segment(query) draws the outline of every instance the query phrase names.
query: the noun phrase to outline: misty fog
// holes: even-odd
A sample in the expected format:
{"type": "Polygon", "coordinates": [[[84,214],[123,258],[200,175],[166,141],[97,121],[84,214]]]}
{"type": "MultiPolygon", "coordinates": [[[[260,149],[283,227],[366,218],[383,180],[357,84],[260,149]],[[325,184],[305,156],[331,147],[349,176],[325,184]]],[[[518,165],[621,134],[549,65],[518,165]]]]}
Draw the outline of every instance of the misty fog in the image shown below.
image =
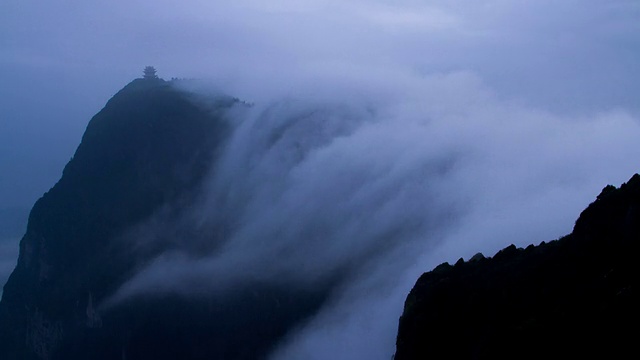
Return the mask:
{"type": "Polygon", "coordinates": [[[634,144],[640,133],[639,121],[623,111],[609,111],[586,117],[568,117],[501,100],[474,75],[465,72],[400,79],[357,79],[362,88],[353,87],[353,77],[347,82],[316,83],[317,94],[277,99],[238,110],[226,119],[234,128],[211,172],[199,201],[180,224],[162,225],[152,220],[133,233],[128,241],[149,244],[175,228],[199,228],[202,235],[178,238],[178,243],[133,277],[107,303],[107,307],[141,294],[170,292],[190,296],[211,292],[223,293],[235,285],[254,282],[283,283],[293,287],[314,287],[338,274],[343,274],[329,304],[283,344],[273,358],[387,358],[392,354],[397,322],[404,298],[419,275],[441,262],[470,257],[479,250],[489,256],[511,243],[521,246],[552,240],[570,232],[577,215],[597,194],[610,173],[623,175],[635,172],[631,159],[640,155],[640,149],[634,144]],[[220,241],[211,251],[203,250],[202,242],[220,241]]]}
{"type": "MultiPolygon", "coordinates": [[[[201,78],[202,82],[183,85],[197,99],[223,92],[253,104],[233,111],[227,118],[233,129],[207,178],[201,199],[176,223],[160,225],[151,218],[127,235],[133,246],[149,246],[180,227],[197,228],[199,235],[185,236],[126,283],[103,306],[115,306],[124,299],[144,294],[171,292],[193,297],[202,292],[223,292],[232,285],[244,282],[282,282],[300,287],[314,287],[342,274],[328,305],[284,340],[271,359],[389,359],[394,351],[397,324],[406,295],[420,274],[441,263],[482,252],[487,256],[512,243],[520,246],[552,240],[570,232],[576,218],[606,184],[618,185],[638,170],[640,121],[637,95],[640,91],[640,6],[635,1],[454,1],[443,4],[433,1],[294,1],[176,2],[165,0],[149,5],[139,0],[120,5],[94,2],[51,4],[9,2],[0,6],[1,75],[10,80],[0,85],[0,151],[6,155],[1,158],[0,207],[28,207],[58,179],[90,116],[117,90],[139,74],[144,65],[155,65],[161,77],[201,78]]],[[[0,245],[0,276],[9,267],[18,245],[0,245]]]]}

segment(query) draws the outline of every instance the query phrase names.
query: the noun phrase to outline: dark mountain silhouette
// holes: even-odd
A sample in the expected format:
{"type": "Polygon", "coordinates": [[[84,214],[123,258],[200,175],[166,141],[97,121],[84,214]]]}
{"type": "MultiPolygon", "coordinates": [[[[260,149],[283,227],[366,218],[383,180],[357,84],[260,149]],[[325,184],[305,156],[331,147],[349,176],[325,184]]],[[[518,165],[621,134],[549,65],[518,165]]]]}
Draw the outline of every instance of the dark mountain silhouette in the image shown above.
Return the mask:
{"type": "Polygon", "coordinates": [[[59,182],[36,202],[30,214],[26,232],[21,241],[18,263],[5,286],[0,308],[0,360],[55,359],[250,359],[263,357],[273,345],[290,327],[319,306],[323,293],[308,293],[270,286],[246,286],[221,299],[209,294],[192,299],[171,295],[138,297],[105,310],[96,308],[143,264],[153,258],[160,249],[147,249],[141,253],[132,253],[122,238],[131,228],[162,211],[167,219],[176,218],[194,201],[203,180],[229,130],[225,115],[234,106],[247,106],[232,98],[221,97],[204,105],[193,101],[192,97],[156,76],[146,76],[130,83],[109,100],[105,107],[92,118],[74,156],[66,166],[59,182]]]}
{"type": "Polygon", "coordinates": [[[499,252],[492,258],[485,258],[480,254],[465,262],[461,259],[453,266],[445,263],[422,275],[406,299],[404,312],[400,319],[395,359],[510,359],[624,358],[636,352],[639,295],[638,290],[637,262],[640,237],[640,176],[636,174],[619,188],[607,186],[592,204],[583,211],[576,223],[572,233],[558,240],[521,249],[512,245],[499,252]]]}

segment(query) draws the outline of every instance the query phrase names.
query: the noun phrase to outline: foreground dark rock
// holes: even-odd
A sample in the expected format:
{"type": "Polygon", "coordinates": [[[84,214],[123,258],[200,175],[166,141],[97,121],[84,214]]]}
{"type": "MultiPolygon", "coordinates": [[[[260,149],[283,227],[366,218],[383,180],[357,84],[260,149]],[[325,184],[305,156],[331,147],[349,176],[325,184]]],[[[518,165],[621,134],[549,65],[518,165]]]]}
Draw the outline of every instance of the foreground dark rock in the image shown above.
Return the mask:
{"type": "Polygon", "coordinates": [[[36,202],[30,214],[26,233],[21,241],[18,263],[5,286],[0,308],[0,360],[54,359],[250,359],[263,357],[288,329],[318,307],[322,299],[321,295],[271,286],[247,285],[222,298],[206,294],[191,298],[169,295],[141,296],[108,308],[99,308],[133,273],[161,251],[152,247],[134,253],[126,235],[137,225],[161,212],[163,221],[175,220],[193,203],[204,178],[229,130],[224,117],[231,108],[245,105],[232,98],[222,97],[206,104],[194,102],[191,96],[153,75],[133,81],[114,96],[91,121],[74,156],[67,165],[59,182],[36,202]]]}
{"type": "Polygon", "coordinates": [[[492,258],[477,256],[466,262],[460,260],[453,266],[446,263],[421,276],[407,298],[399,324],[395,360],[418,359],[465,359],[580,358],[584,357],[619,358],[636,352],[639,299],[637,268],[640,237],[640,176],[636,174],[618,189],[608,185],[591,205],[581,213],[571,234],[555,241],[521,249],[512,245],[499,252],[492,258]]]}

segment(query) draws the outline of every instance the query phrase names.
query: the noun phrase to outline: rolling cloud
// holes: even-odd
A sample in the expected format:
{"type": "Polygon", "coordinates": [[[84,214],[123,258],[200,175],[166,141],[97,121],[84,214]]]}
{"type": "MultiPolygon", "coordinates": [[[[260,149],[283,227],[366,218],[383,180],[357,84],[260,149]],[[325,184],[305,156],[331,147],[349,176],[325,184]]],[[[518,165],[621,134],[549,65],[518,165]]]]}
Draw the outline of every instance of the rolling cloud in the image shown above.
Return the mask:
{"type": "MultiPolygon", "coordinates": [[[[112,304],[140,294],[177,293],[187,296],[224,291],[241,283],[283,283],[295,287],[314,287],[340,274],[340,281],[329,304],[275,353],[273,359],[320,358],[388,358],[393,350],[395,328],[406,294],[419,274],[444,261],[454,261],[480,251],[489,255],[512,242],[520,246],[554,239],[569,232],[576,217],[615,173],[623,179],[636,169],[628,159],[640,156],[640,149],[634,145],[640,132],[638,119],[622,111],[610,111],[586,117],[567,117],[501,100],[471,72],[409,77],[400,87],[394,76],[385,87],[381,78],[364,84],[359,96],[353,96],[354,87],[334,83],[334,92],[304,98],[277,100],[239,111],[227,120],[235,127],[206,184],[204,199],[178,226],[199,229],[205,235],[179,238],[179,246],[163,254],[129,281],[108,301],[112,304]],[[209,251],[202,251],[206,241],[217,243],[209,251]],[[386,90],[379,93],[366,92],[374,85],[386,90]]],[[[149,225],[134,235],[152,243],[157,230],[149,225]]]]}

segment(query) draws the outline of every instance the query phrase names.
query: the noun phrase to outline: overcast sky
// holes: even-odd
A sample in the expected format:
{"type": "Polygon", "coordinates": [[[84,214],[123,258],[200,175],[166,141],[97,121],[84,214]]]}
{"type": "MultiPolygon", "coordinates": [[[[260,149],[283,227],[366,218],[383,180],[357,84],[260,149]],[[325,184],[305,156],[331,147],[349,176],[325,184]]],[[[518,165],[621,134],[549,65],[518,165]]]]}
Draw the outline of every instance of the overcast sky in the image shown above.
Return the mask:
{"type": "MultiPolygon", "coordinates": [[[[382,276],[358,280],[335,299],[333,305],[292,338],[273,357],[277,359],[324,358],[389,358],[395,329],[404,296],[419,274],[441,261],[484,251],[490,254],[517,238],[518,246],[555,238],[569,231],[577,215],[607,183],[618,185],[637,171],[640,152],[640,3],[636,0],[503,0],[481,1],[357,0],[113,1],[62,1],[4,0],[0,5],[0,208],[27,208],[55,183],[78,144],[88,120],[122,87],[142,73],[143,66],[154,65],[162,78],[204,78],[217,89],[257,104],[256,113],[246,123],[266,121],[260,111],[277,99],[299,97],[310,103],[347,103],[347,112],[334,116],[335,126],[326,136],[350,135],[319,150],[302,166],[282,169],[294,186],[284,189],[260,182],[267,199],[256,196],[246,216],[250,225],[229,248],[227,262],[246,261],[265,254],[245,254],[241,245],[254,232],[268,230],[294,217],[302,229],[310,218],[337,221],[333,210],[319,203],[310,208],[311,218],[296,211],[296,202],[327,190],[327,200],[338,190],[350,195],[349,183],[326,189],[313,182],[320,168],[329,178],[370,173],[375,181],[358,204],[345,204],[344,216],[355,216],[372,207],[380,214],[405,214],[393,220],[417,221],[415,213],[403,213],[407,203],[424,212],[426,198],[444,208],[461,203],[465,213],[455,230],[440,234],[440,247],[417,257],[393,290],[384,295],[362,291],[385,282],[382,276]],[[424,172],[459,156],[460,162],[430,188],[414,187],[424,172]],[[367,110],[370,103],[378,111],[375,126],[341,123],[367,110]],[[292,213],[275,214],[265,225],[264,204],[278,203],[292,213]],[[376,194],[390,194],[392,205],[376,198],[376,194]]],[[[245,180],[233,186],[255,189],[254,179],[265,179],[272,169],[272,154],[265,154],[265,169],[246,169],[245,180]]],[[[123,290],[141,292],[156,272],[153,266],[123,290]]],[[[346,259],[321,248],[318,267],[346,259]]],[[[247,149],[254,135],[238,132],[232,144],[247,149]]],[[[393,226],[373,217],[361,222],[383,232],[393,226]]],[[[339,244],[349,231],[362,232],[362,228],[337,228],[332,238],[339,244]]],[[[180,281],[196,275],[178,270],[192,267],[172,261],[180,281]]],[[[226,265],[215,260],[193,267],[198,271],[226,265]]],[[[255,149],[226,154],[231,160],[260,151],[255,149]]],[[[295,241],[301,229],[292,229],[283,241],[295,241]]],[[[0,245],[0,260],[16,248],[0,245]]],[[[284,119],[289,109],[279,109],[284,119]]],[[[361,249],[369,250],[366,238],[361,249]]]]}
{"type": "Polygon", "coordinates": [[[633,0],[592,0],[390,1],[283,0],[187,1],[61,1],[5,0],[0,5],[0,109],[0,205],[30,207],[34,200],[54,183],[76,147],[87,121],[115,92],[140,73],[144,65],[155,65],[162,77],[207,77],[216,79],[228,91],[254,100],[277,90],[287,91],[286,85],[311,73],[341,76],[346,73],[404,73],[423,74],[463,70],[474,72],[496,93],[554,111],[594,111],[618,107],[638,111],[640,34],[640,2],[633,0]]]}

